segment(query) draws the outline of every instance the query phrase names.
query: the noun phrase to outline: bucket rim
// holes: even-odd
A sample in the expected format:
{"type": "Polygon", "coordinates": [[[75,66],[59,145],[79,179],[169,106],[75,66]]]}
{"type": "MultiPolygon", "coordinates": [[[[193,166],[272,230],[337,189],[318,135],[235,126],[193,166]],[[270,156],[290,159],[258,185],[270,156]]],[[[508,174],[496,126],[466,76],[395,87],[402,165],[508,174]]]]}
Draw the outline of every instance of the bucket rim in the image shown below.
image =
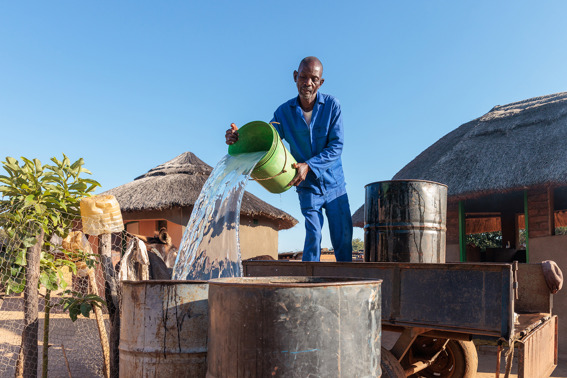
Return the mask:
{"type": "Polygon", "coordinates": [[[272,142],[270,146],[269,150],[267,150],[263,157],[258,161],[253,170],[255,170],[264,165],[270,160],[275,153],[279,139],[279,135],[275,129],[272,125],[266,122],[262,121],[252,121],[243,126],[243,127],[251,124],[260,125],[264,127],[268,127],[272,133],[272,142]]]}
{"type": "Polygon", "coordinates": [[[448,186],[449,185],[438,182],[429,180],[417,179],[397,179],[393,180],[385,180],[373,182],[369,183],[364,186],[366,189],[366,187],[378,184],[386,183],[391,182],[395,183],[406,182],[410,183],[411,182],[418,182],[434,184],[448,188],[448,186]]]}
{"type": "MultiPolygon", "coordinates": [[[[271,124],[264,121],[256,120],[258,121],[252,121],[245,124],[239,128],[240,132],[252,127],[259,126],[270,129],[272,134],[272,139],[271,144],[268,150],[265,150],[264,156],[259,160],[254,169],[265,164],[274,154],[277,147],[278,139],[279,139],[279,135],[275,129],[271,124]],[[275,134],[278,138],[273,138],[275,134]]],[[[229,144],[229,155],[233,155],[230,153],[231,147],[229,144]]]]}
{"type": "Polygon", "coordinates": [[[360,278],[352,277],[322,276],[267,276],[265,277],[233,277],[213,279],[209,281],[209,286],[229,286],[253,288],[288,288],[307,287],[311,288],[315,287],[346,286],[376,284],[381,287],[383,280],[379,279],[360,278]],[[305,282],[309,280],[321,280],[318,282],[305,282]]]}

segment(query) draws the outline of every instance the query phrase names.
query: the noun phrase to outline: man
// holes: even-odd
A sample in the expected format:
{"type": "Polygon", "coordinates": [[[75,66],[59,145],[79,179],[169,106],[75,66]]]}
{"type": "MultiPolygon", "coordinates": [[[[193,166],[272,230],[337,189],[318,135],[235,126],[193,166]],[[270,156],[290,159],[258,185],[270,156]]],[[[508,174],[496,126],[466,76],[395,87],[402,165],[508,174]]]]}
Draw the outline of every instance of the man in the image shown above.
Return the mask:
{"type": "MultiPolygon", "coordinates": [[[[300,63],[298,70],[294,71],[293,77],[298,89],[298,96],[281,105],[275,112],[272,121],[281,138],[286,140],[290,147],[290,152],[297,162],[294,166],[297,170],[296,175],[289,185],[296,186],[302,213],[305,218],[306,235],[303,253],[303,261],[319,261],[320,257],[321,231],[324,221],[322,210],[324,208],[329,225],[331,240],[337,261],[352,261],[352,221],[342,166],[341,155],[343,147],[343,126],[340,105],[335,97],[317,92],[324,82],[322,64],[317,57],[306,57],[300,63]]],[[[226,133],[226,144],[232,144],[238,140],[237,128],[234,124],[226,133]]]]}

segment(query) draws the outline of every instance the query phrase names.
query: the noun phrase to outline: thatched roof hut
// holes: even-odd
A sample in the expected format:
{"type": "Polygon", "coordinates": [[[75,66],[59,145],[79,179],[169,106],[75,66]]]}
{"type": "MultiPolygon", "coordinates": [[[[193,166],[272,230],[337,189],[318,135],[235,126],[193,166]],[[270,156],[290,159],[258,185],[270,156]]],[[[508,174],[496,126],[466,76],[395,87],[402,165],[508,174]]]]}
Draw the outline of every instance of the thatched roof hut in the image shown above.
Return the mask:
{"type": "MultiPolygon", "coordinates": [[[[200,194],[201,189],[212,171],[212,168],[190,152],[186,152],[171,160],[152,169],[130,182],[105,192],[116,197],[120,205],[125,220],[130,219],[135,219],[140,213],[144,213],[146,217],[150,214],[155,214],[156,218],[163,218],[163,213],[170,213],[169,219],[178,224],[185,225],[195,202],[200,194]]],[[[243,197],[241,208],[241,214],[254,218],[266,218],[274,222],[279,230],[288,229],[297,224],[297,220],[290,215],[272,206],[246,191],[243,197]]]]}
{"type": "MultiPolygon", "coordinates": [[[[567,186],[567,92],[538,97],[501,106],[496,106],[483,116],[462,125],[443,137],[420,154],[396,174],[392,179],[419,179],[439,182],[448,185],[448,195],[452,201],[476,198],[493,194],[501,194],[516,191],[522,191],[529,187],[567,186]]],[[[363,227],[363,206],[353,214],[353,221],[357,226],[363,227]]],[[[495,228],[494,220],[489,220],[486,225],[487,228],[495,228]]],[[[560,214],[557,221],[566,218],[560,214]]]]}
{"type": "Polygon", "coordinates": [[[449,195],[456,199],[464,197],[479,196],[488,192],[501,192],[548,184],[567,184],[567,92],[529,99],[502,106],[496,106],[485,115],[459,127],[442,138],[423,152],[396,174],[392,179],[426,179],[447,184],[449,188],[449,195]]]}
{"type": "MultiPolygon", "coordinates": [[[[565,251],[567,236],[561,227],[567,226],[567,92],[534,98],[496,107],[483,116],[462,125],[443,137],[420,154],[396,174],[392,179],[419,179],[439,182],[448,185],[446,261],[499,262],[515,261],[537,263],[546,260],[554,260],[563,271],[567,272],[567,255],[565,251]],[[485,233],[497,230],[501,232],[500,245],[488,247],[483,250],[469,241],[466,234],[485,233]]],[[[558,314],[567,313],[567,293],[564,289],[553,297],[553,312],[558,314]]],[[[354,223],[363,227],[364,208],[360,207],[353,217],[354,223]]],[[[559,334],[567,333],[567,325],[559,323],[559,334]]],[[[567,347],[566,337],[559,339],[559,348],[567,347]]]]}

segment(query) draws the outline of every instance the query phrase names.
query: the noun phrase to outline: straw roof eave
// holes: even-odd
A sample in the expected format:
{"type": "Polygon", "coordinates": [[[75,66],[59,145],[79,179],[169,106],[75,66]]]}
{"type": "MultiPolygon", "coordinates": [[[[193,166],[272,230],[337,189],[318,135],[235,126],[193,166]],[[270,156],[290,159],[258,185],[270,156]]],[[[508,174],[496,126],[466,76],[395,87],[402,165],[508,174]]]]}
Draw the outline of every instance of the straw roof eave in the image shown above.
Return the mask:
{"type": "Polygon", "coordinates": [[[164,210],[176,207],[192,206],[198,197],[199,193],[195,188],[201,188],[207,180],[207,176],[203,175],[171,174],[166,176],[157,176],[143,177],[108,191],[104,194],[110,194],[116,197],[121,207],[121,210],[127,212],[149,210],[164,210]]]}
{"type": "Polygon", "coordinates": [[[502,106],[496,106],[487,114],[463,125],[446,135],[424,151],[397,173],[392,179],[421,179],[439,182],[448,185],[448,195],[466,197],[479,193],[503,192],[544,185],[567,185],[567,149],[564,144],[567,139],[567,92],[553,95],[539,97],[502,106]]]}
{"type": "MultiPolygon", "coordinates": [[[[442,183],[448,186],[448,202],[477,198],[497,193],[505,193],[539,187],[567,186],[567,149],[564,144],[567,139],[567,92],[555,94],[538,97],[501,106],[496,106],[488,113],[453,130],[425,150],[398,172],[392,179],[397,180],[410,179],[427,180],[442,183]]],[[[353,224],[362,228],[364,220],[364,205],[353,214],[353,224]]]]}
{"type": "MultiPolygon", "coordinates": [[[[138,177],[133,181],[107,191],[103,194],[113,194],[118,201],[123,212],[128,213],[148,211],[162,211],[180,207],[185,208],[192,207],[197,200],[201,190],[213,168],[203,162],[190,152],[186,152],[138,177]]],[[[256,218],[266,218],[274,222],[279,230],[288,229],[296,225],[298,221],[287,213],[272,206],[249,193],[245,191],[241,206],[241,214],[256,218]]]]}

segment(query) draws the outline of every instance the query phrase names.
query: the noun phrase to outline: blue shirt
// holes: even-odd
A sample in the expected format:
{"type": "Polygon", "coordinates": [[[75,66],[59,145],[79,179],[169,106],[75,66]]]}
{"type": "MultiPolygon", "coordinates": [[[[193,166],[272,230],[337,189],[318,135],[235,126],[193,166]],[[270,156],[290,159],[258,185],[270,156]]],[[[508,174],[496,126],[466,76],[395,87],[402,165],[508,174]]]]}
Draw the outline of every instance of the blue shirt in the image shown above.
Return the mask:
{"type": "Polygon", "coordinates": [[[299,184],[297,188],[298,192],[306,191],[325,196],[328,202],[346,193],[346,187],[342,165],[341,156],[344,140],[343,124],[340,105],[337,99],[332,96],[318,92],[309,126],[305,121],[298,97],[292,99],[283,104],[275,111],[272,122],[279,122],[273,124],[282,139],[288,142],[292,156],[299,162],[308,164],[310,168],[305,180],[299,184]]]}

